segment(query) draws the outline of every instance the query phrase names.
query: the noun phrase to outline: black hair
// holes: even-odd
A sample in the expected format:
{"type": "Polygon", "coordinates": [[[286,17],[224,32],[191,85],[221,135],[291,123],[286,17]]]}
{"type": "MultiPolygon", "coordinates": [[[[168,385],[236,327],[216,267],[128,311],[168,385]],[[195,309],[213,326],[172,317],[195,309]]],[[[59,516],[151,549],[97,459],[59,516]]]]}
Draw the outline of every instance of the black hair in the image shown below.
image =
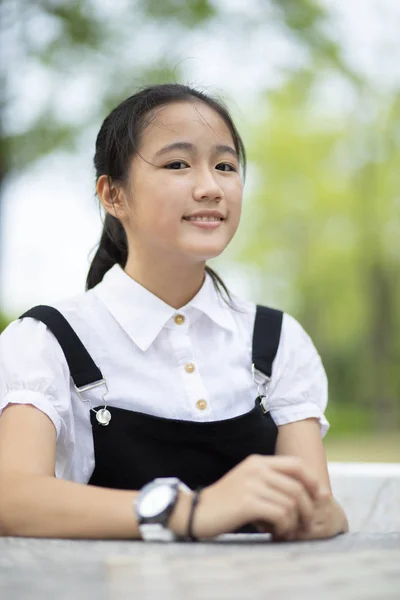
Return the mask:
{"type": "MultiPolygon", "coordinates": [[[[101,175],[107,175],[111,189],[112,182],[122,183],[127,181],[131,159],[139,149],[141,134],[149,122],[145,119],[153,109],[178,101],[189,101],[198,100],[208,105],[222,118],[230,130],[243,174],[246,172],[246,155],[243,142],[224,103],[207,95],[203,92],[185,85],[172,83],[146,87],[122,102],[106,117],[97,136],[94,163],[97,181],[101,175]]],[[[110,268],[117,263],[124,269],[128,256],[128,245],[127,238],[123,225],[118,219],[107,212],[105,218],[99,245],[90,266],[86,282],[86,290],[91,289],[99,283],[110,268]]],[[[232,299],[226,286],[218,274],[206,265],[205,270],[209,273],[216,289],[221,295],[223,290],[231,303],[232,299]]]]}

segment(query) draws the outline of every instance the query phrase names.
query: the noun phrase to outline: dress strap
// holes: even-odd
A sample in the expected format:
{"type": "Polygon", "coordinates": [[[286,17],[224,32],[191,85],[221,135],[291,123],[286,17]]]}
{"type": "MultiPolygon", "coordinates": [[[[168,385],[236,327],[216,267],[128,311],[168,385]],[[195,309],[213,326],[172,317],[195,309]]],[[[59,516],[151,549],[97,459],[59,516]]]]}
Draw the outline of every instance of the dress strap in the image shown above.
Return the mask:
{"type": "Polygon", "coordinates": [[[89,385],[103,380],[102,373],[96,365],[78,336],[64,316],[54,307],[43,305],[39,305],[30,309],[18,318],[30,317],[43,322],[51,331],[58,341],[62,349],[69,367],[70,373],[75,385],[79,389],[84,388],[89,385]]]}
{"type": "Polygon", "coordinates": [[[270,378],[272,373],[272,366],[278,350],[280,340],[283,316],[282,311],[263,306],[257,305],[256,312],[253,335],[253,341],[252,360],[255,369],[270,378]]]}

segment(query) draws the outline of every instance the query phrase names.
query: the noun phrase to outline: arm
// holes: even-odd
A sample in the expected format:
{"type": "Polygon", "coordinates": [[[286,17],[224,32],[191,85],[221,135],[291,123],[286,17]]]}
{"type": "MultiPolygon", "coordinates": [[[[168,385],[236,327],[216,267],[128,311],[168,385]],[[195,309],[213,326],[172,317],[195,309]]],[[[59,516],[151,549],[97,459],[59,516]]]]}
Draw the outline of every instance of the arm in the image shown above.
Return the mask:
{"type": "Polygon", "coordinates": [[[325,452],[320,433],[320,428],[318,420],[313,418],[303,420],[282,425],[278,427],[278,436],[276,450],[276,454],[290,456],[295,456],[301,458],[310,471],[317,479],[321,486],[326,487],[326,495],[320,500],[316,501],[315,507],[316,511],[310,526],[306,529],[300,527],[296,532],[292,532],[291,539],[310,539],[331,537],[348,531],[348,522],[342,507],[337,503],[332,494],[325,452]]]}
{"type": "MultiPolygon", "coordinates": [[[[133,507],[137,492],[115,490],[80,484],[55,478],[56,435],[54,426],[46,415],[31,405],[9,405],[0,416],[0,535],[9,536],[73,538],[139,538],[139,531],[133,507]]],[[[315,478],[304,466],[302,462],[289,457],[277,457],[253,455],[247,458],[216,482],[202,491],[201,500],[195,514],[195,534],[205,538],[233,531],[249,522],[265,521],[270,524],[274,531],[283,533],[296,526],[298,515],[308,522],[314,513],[311,499],[319,497],[318,484],[315,478]]],[[[179,498],[168,525],[178,535],[186,535],[192,494],[180,492],[179,498]]]]}
{"type": "MultiPolygon", "coordinates": [[[[114,490],[80,484],[55,478],[56,433],[53,424],[45,414],[30,405],[10,405],[3,412],[0,418],[0,535],[34,537],[81,538],[140,538],[140,536],[133,505],[138,492],[114,490]]],[[[187,523],[190,506],[190,494],[180,494],[176,509],[171,517],[170,526],[178,533],[183,533],[187,523]]]]}

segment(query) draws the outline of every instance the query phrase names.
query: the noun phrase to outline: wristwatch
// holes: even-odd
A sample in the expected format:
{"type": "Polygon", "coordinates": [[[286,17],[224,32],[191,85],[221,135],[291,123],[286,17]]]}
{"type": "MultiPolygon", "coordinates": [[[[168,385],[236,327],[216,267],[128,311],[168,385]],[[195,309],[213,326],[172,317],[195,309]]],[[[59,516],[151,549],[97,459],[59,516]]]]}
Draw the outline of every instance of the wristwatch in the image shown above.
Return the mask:
{"type": "Polygon", "coordinates": [[[157,478],[145,485],[140,491],[135,503],[136,513],[140,532],[144,541],[175,541],[178,536],[166,526],[173,511],[179,496],[179,491],[191,492],[190,488],[188,487],[176,477],[169,477],[167,478],[157,478]]]}

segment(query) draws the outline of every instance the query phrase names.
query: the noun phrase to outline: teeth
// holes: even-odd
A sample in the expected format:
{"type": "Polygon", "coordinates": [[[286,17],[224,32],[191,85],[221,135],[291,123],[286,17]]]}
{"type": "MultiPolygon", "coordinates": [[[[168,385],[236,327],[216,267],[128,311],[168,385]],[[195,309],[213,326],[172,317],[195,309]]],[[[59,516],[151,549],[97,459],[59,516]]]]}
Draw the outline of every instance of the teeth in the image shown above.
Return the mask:
{"type": "Polygon", "coordinates": [[[197,221],[212,222],[219,221],[222,219],[219,217],[209,217],[201,216],[198,216],[194,217],[186,217],[186,220],[197,221]]]}

